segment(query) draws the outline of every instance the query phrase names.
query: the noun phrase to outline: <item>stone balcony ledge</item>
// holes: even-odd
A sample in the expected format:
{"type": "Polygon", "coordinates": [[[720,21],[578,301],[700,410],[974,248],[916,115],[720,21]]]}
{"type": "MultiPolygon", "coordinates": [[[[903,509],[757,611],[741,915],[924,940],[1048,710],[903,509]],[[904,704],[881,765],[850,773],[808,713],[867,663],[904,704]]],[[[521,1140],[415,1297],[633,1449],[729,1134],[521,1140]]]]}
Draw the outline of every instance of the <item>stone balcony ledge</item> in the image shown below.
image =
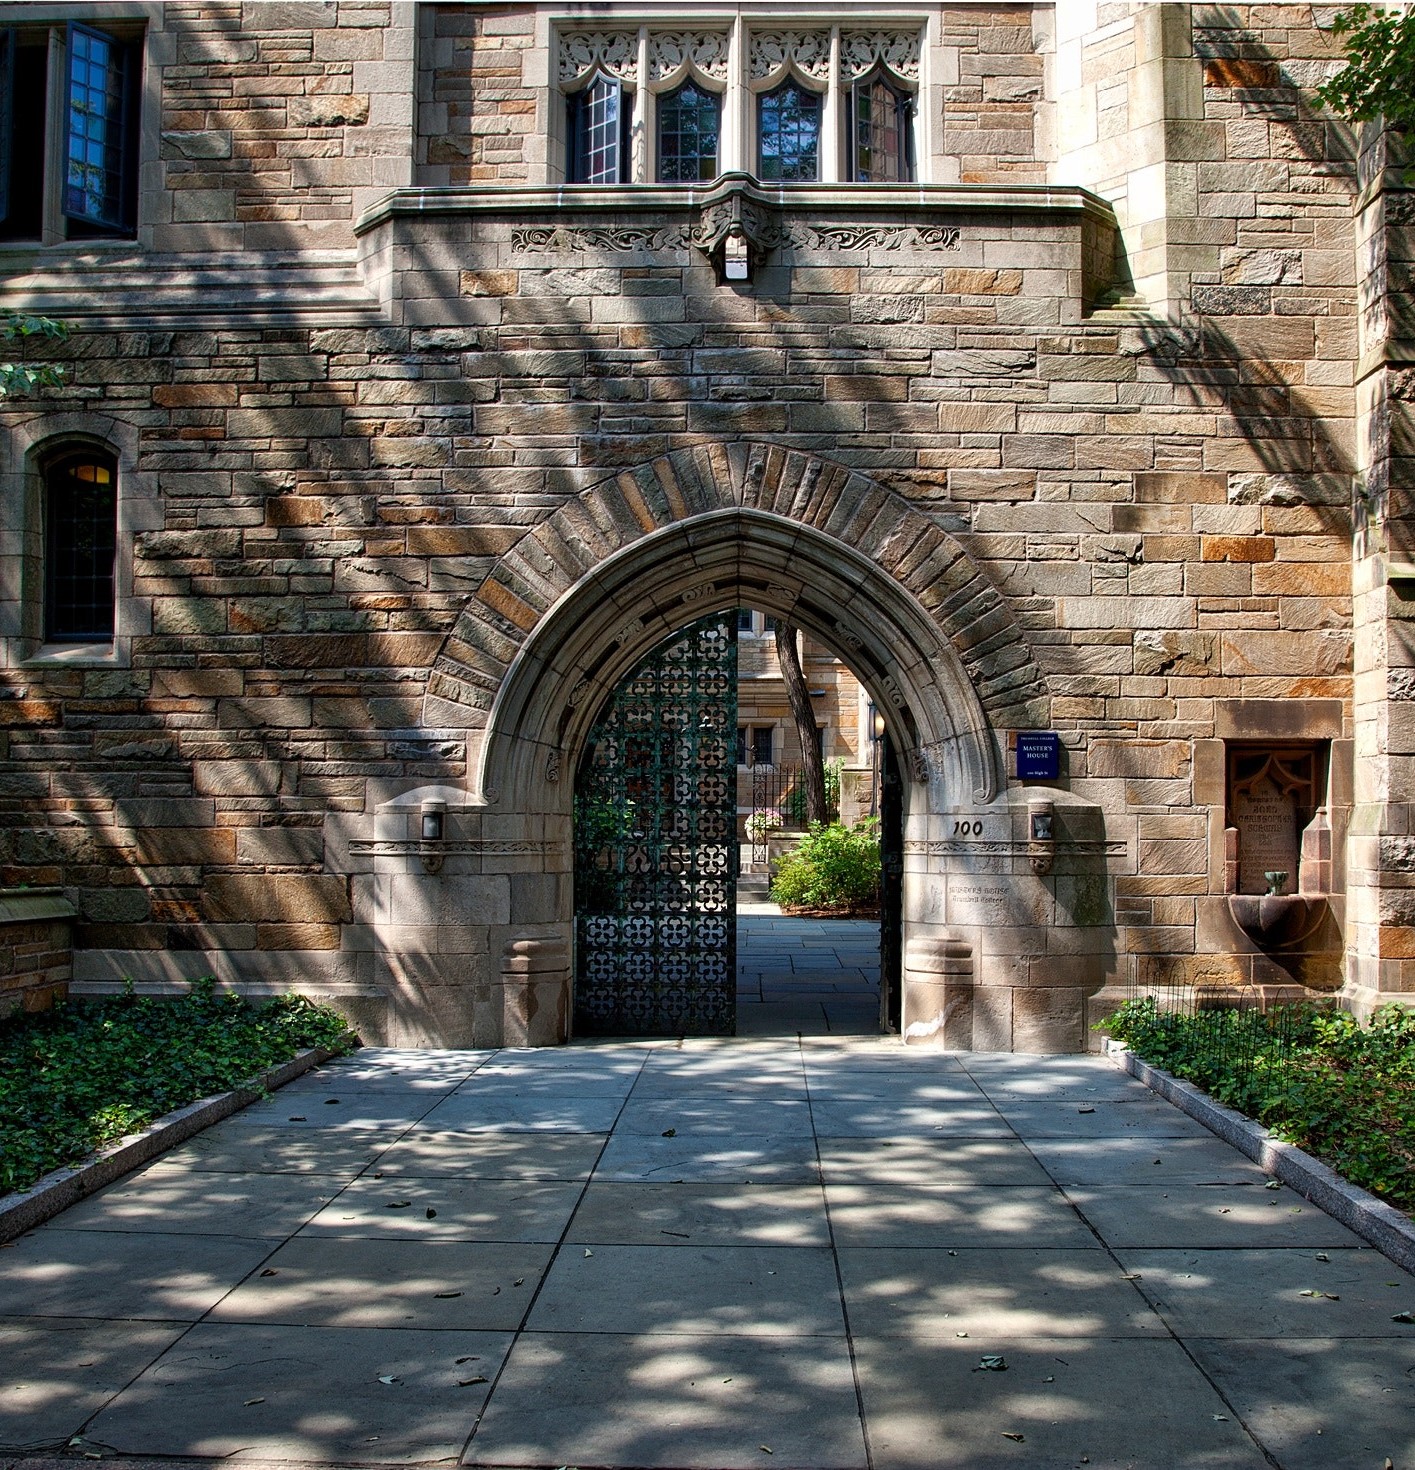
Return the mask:
{"type": "Polygon", "coordinates": [[[738,196],[802,219],[846,213],[865,219],[893,217],[903,211],[925,221],[934,214],[1089,214],[1099,222],[1115,223],[1109,202],[1083,187],[1046,184],[987,185],[979,184],[818,184],[764,185],[746,173],[732,173],[702,187],[680,185],[568,186],[523,187],[500,185],[401,189],[384,196],[356,221],[355,232],[360,236],[395,218],[460,215],[549,217],[581,212],[594,215],[629,213],[665,217],[704,209],[738,196]]]}
{"type": "Polygon", "coordinates": [[[732,285],[769,268],[835,264],[1035,271],[1034,294],[1069,298],[1074,319],[1110,286],[1114,272],[1116,222],[1109,203],[1082,187],[1046,185],[763,185],[747,174],[730,174],[707,187],[675,186],[473,187],[395,190],[365,212],[356,225],[366,282],[397,319],[418,320],[419,312],[400,313],[399,300],[457,298],[460,272],[550,271],[557,267],[713,265],[723,284],[732,285]],[[724,252],[735,248],[739,262],[736,279],[724,266],[724,252]]]}

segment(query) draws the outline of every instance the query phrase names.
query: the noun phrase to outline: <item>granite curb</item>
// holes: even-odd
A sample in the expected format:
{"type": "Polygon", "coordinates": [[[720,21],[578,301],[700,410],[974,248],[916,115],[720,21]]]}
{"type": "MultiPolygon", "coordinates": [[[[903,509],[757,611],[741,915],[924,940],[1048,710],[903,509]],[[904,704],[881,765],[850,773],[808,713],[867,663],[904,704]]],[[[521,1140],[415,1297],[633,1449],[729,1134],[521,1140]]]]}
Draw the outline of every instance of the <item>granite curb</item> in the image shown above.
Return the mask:
{"type": "Polygon", "coordinates": [[[1298,1192],[1406,1270],[1415,1272],[1415,1222],[1397,1209],[1342,1178],[1339,1174],[1295,1145],[1273,1138],[1262,1125],[1219,1103],[1196,1086],[1146,1062],[1118,1042],[1108,1041],[1104,1051],[1111,1061],[1250,1158],[1266,1172],[1298,1192]]]}
{"type": "Polygon", "coordinates": [[[83,1164],[49,1172],[28,1189],[0,1197],[0,1242],[8,1241],[35,1227],[108,1184],[215,1123],[221,1121],[336,1054],[318,1046],[301,1052],[290,1060],[229,1091],[200,1100],[162,1116],[149,1127],[105,1149],[83,1164]]]}

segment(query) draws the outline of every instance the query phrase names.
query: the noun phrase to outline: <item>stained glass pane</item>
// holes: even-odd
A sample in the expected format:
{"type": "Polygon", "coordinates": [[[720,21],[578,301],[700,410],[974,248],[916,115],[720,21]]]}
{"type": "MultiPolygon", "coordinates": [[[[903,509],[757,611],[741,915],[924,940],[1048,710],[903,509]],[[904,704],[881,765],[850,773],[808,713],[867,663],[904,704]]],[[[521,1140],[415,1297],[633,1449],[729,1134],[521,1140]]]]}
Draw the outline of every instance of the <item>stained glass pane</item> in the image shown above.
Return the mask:
{"type": "Polygon", "coordinates": [[[814,182],[820,178],[820,145],[822,97],[788,81],[773,91],[760,96],[758,105],[759,175],[762,180],[785,182],[814,182]]]}
{"type": "Polygon", "coordinates": [[[46,514],[45,568],[46,580],[46,639],[53,642],[111,640],[114,627],[114,564],[116,549],[116,486],[112,462],[87,454],[67,456],[45,470],[46,514]]]}
{"type": "Polygon", "coordinates": [[[664,182],[690,182],[709,181],[717,177],[720,123],[720,98],[689,82],[658,100],[658,178],[664,182]]]}
{"type": "Polygon", "coordinates": [[[571,183],[614,184],[623,182],[623,112],[625,101],[621,84],[601,74],[586,88],[570,98],[570,137],[572,158],[571,183]]]}
{"type": "Polygon", "coordinates": [[[872,80],[856,84],[851,93],[851,129],[854,158],[854,179],[859,182],[896,182],[909,180],[912,175],[910,140],[912,97],[896,90],[880,76],[872,80]]]}

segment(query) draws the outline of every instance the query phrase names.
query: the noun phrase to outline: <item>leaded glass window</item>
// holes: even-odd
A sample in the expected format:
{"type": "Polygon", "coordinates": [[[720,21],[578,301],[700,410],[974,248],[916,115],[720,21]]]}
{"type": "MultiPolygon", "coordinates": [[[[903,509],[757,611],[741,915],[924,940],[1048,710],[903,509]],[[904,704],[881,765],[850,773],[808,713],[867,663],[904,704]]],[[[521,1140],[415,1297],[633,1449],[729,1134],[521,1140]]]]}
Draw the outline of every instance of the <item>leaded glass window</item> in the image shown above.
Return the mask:
{"type": "Polygon", "coordinates": [[[789,81],[774,90],[760,95],[758,102],[758,132],[759,176],[763,181],[786,182],[814,182],[820,178],[820,148],[822,109],[822,96],[789,81]]]}
{"type": "Polygon", "coordinates": [[[715,180],[719,171],[718,162],[721,106],[719,97],[689,81],[660,98],[658,104],[658,179],[663,182],[697,182],[715,180]]]}
{"type": "Polygon", "coordinates": [[[109,457],[86,450],[64,454],[48,462],[43,472],[46,505],[44,550],[46,603],[45,636],[49,642],[110,641],[114,631],[114,568],[116,549],[116,466],[109,457]]]}
{"type": "Polygon", "coordinates": [[[909,94],[893,87],[884,77],[877,75],[856,84],[851,90],[848,125],[852,180],[859,182],[902,182],[913,178],[912,133],[913,99],[909,94]]]}
{"type": "Polygon", "coordinates": [[[65,180],[62,212],[69,218],[111,230],[121,230],[128,224],[129,166],[129,49],[105,34],[77,24],[69,25],[65,180]]]}
{"type": "Polygon", "coordinates": [[[626,181],[630,112],[621,83],[600,73],[587,87],[567,98],[568,120],[567,130],[570,152],[570,182],[577,184],[617,184],[626,181]]]}
{"type": "Polygon", "coordinates": [[[15,38],[13,31],[0,31],[0,220],[7,218],[10,210],[10,187],[13,146],[15,38]]]}

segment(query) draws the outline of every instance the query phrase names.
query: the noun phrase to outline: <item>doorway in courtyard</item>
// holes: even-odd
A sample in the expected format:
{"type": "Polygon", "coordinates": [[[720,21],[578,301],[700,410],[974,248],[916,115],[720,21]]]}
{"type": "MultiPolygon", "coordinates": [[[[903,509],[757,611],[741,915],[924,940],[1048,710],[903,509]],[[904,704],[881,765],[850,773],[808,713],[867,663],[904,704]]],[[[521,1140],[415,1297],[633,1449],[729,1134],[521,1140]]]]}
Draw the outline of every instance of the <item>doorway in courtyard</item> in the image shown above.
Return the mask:
{"type": "Polygon", "coordinates": [[[735,608],[696,621],[657,645],[604,700],[578,766],[575,793],[575,1034],[586,1035],[874,1034],[898,1028],[903,789],[891,743],[863,685],[829,650],[751,610],[735,608]],[[857,904],[847,916],[822,904],[784,915],[769,893],[771,873],[800,842],[809,815],[802,747],[811,727],[824,774],[829,821],[864,831],[880,856],[879,905],[857,904]],[[786,638],[809,693],[811,722],[792,719],[777,647],[786,638]]]}

